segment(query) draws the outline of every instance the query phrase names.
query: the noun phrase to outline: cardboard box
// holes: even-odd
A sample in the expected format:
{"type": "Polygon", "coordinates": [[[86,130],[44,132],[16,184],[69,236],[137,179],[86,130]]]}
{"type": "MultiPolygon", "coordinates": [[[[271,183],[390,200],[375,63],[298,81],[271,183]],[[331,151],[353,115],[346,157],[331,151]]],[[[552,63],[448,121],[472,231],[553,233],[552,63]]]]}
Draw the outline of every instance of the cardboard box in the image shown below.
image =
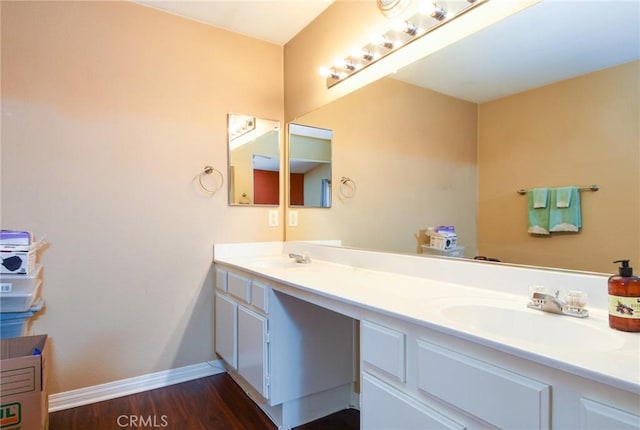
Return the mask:
{"type": "Polygon", "coordinates": [[[436,233],[435,235],[430,235],[430,246],[433,248],[443,250],[448,250],[457,247],[457,234],[446,233],[440,234],[436,233]]]}
{"type": "Polygon", "coordinates": [[[46,430],[48,426],[48,395],[47,390],[49,349],[47,335],[39,335],[0,340],[0,414],[0,429],[5,430],[46,430]]]}

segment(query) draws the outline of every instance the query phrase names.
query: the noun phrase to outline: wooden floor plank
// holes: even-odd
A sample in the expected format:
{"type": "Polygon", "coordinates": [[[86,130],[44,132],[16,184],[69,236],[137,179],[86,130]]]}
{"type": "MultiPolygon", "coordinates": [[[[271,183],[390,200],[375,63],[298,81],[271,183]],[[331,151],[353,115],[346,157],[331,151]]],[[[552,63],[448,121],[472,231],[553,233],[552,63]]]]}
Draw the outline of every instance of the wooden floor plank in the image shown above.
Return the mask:
{"type": "MultiPolygon", "coordinates": [[[[277,428],[268,418],[231,378],[227,373],[212,376],[119,398],[56,412],[50,414],[50,430],[103,430],[126,429],[209,430],[273,430],[277,428]]],[[[359,426],[359,413],[355,410],[345,410],[311,423],[298,427],[297,430],[357,430],[359,426]]]]}

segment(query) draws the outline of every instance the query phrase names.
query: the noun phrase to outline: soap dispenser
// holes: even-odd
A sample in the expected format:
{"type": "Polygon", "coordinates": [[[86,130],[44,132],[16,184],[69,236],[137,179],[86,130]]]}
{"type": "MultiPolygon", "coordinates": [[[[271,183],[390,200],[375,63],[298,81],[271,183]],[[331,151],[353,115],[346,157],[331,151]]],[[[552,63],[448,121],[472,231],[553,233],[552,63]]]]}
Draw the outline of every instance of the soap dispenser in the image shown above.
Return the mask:
{"type": "Polygon", "coordinates": [[[609,307],[609,327],[619,330],[630,332],[640,332],[640,277],[633,275],[633,271],[629,264],[629,260],[617,260],[613,263],[621,263],[618,275],[611,276],[608,281],[609,307]]]}

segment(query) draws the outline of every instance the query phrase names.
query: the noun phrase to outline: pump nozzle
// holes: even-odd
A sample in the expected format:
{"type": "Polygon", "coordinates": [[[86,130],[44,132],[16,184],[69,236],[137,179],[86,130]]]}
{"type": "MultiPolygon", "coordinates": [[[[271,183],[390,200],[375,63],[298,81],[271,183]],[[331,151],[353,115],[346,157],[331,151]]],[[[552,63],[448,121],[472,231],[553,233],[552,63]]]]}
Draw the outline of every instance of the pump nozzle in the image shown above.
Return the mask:
{"type": "Polygon", "coordinates": [[[630,277],[633,275],[633,271],[632,267],[629,266],[630,260],[626,259],[622,259],[620,260],[615,260],[614,263],[621,263],[620,267],[619,268],[619,275],[625,277],[630,277]]]}

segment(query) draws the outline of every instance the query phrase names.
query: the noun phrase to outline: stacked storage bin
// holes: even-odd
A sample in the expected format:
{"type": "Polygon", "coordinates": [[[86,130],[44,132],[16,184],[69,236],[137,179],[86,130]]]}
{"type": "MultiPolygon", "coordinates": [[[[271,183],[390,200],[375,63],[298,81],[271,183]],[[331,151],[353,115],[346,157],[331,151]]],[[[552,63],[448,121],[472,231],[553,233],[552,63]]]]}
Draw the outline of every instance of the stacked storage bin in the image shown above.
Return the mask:
{"type": "Polygon", "coordinates": [[[44,303],[41,296],[42,286],[42,266],[37,263],[37,252],[43,242],[34,243],[31,232],[3,230],[0,233],[0,255],[2,259],[0,267],[0,339],[30,335],[30,323],[33,316],[42,309],[44,303]]]}

